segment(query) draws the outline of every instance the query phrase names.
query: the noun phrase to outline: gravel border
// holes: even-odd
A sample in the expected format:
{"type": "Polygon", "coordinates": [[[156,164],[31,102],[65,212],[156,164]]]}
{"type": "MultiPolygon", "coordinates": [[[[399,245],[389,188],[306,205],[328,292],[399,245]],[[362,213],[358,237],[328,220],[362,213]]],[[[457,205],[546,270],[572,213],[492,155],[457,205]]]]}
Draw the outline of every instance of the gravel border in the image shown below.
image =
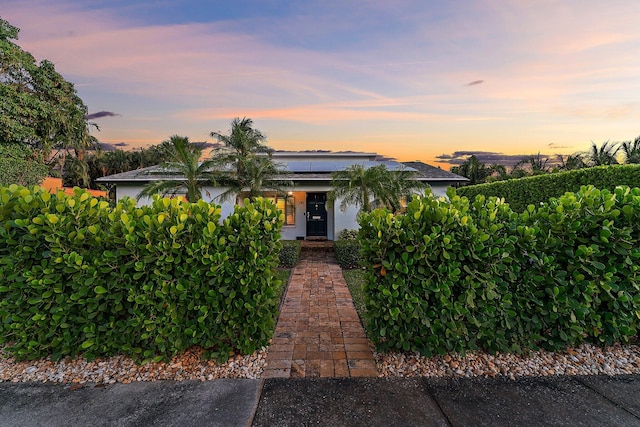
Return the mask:
{"type": "Polygon", "coordinates": [[[394,353],[382,354],[374,352],[374,357],[381,377],[493,377],[500,376],[514,379],[518,377],[564,375],[607,375],[640,374],[640,345],[614,345],[603,349],[586,343],[574,348],[569,348],[561,352],[533,351],[525,355],[508,353],[491,355],[483,352],[471,352],[464,355],[447,355],[432,357],[423,357],[416,353],[394,353]]]}
{"type": "Polygon", "coordinates": [[[142,365],[137,364],[133,359],[120,355],[107,358],[98,358],[90,362],[83,358],[72,359],[68,357],[58,361],[51,361],[49,357],[32,361],[17,361],[6,352],[4,347],[0,347],[0,382],[35,382],[112,384],[116,382],[129,383],[134,381],[181,380],[210,380],[222,378],[245,378],[256,379],[261,377],[266,357],[266,347],[248,356],[234,356],[224,363],[202,359],[203,350],[194,347],[174,357],[168,362],[152,362],[142,365]]]}
{"type": "MultiPolygon", "coordinates": [[[[465,355],[445,355],[433,357],[425,357],[415,353],[373,353],[380,378],[417,377],[506,377],[512,379],[528,376],[577,375],[607,375],[640,374],[640,345],[616,345],[605,348],[585,344],[559,352],[537,351],[525,355],[509,354],[489,354],[482,352],[472,352],[465,355]]],[[[225,363],[202,359],[202,349],[192,348],[166,362],[153,362],[138,366],[133,359],[123,356],[99,358],[90,362],[83,358],[66,358],[55,362],[47,358],[31,361],[16,361],[0,346],[0,382],[50,382],[68,384],[94,383],[98,384],[129,383],[134,381],[181,380],[198,380],[203,381],[224,378],[236,378],[259,379],[263,373],[268,347],[247,356],[234,355],[225,363]]]]}

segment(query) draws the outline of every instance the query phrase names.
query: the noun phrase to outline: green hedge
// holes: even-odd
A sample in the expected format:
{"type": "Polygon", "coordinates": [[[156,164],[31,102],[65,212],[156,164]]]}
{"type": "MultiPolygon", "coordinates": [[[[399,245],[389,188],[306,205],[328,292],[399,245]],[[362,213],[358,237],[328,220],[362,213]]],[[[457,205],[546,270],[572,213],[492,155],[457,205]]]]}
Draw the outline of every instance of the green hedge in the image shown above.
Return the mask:
{"type": "Polygon", "coordinates": [[[334,251],[337,263],[344,269],[351,269],[360,267],[360,243],[356,240],[336,240],[334,243],[334,251]]]}
{"type": "Polygon", "coordinates": [[[380,349],[418,351],[426,355],[479,349],[506,352],[540,348],[557,349],[577,345],[586,340],[601,344],[624,342],[637,334],[640,311],[640,278],[637,264],[640,257],[640,189],[617,188],[614,193],[584,186],[578,193],[570,193],[519,214],[498,199],[479,196],[472,202],[450,190],[448,201],[431,197],[414,198],[403,215],[394,216],[382,209],[363,215],[360,221],[362,255],[368,267],[365,291],[370,334],[380,349]]]}
{"type": "Polygon", "coordinates": [[[50,194],[38,187],[32,190],[14,185],[0,190],[0,307],[0,343],[10,343],[9,349],[19,358],[35,358],[50,355],[55,359],[82,354],[89,358],[122,353],[141,359],[167,358],[193,345],[200,345],[218,357],[226,358],[231,350],[250,353],[267,343],[274,328],[277,304],[273,289],[276,285],[273,273],[278,264],[279,240],[283,218],[271,202],[260,198],[237,209],[221,223],[219,206],[200,201],[192,204],[172,199],[154,199],[153,205],[137,208],[131,199],[120,202],[113,208],[77,188],[73,196],[50,194]]]}
{"type": "Polygon", "coordinates": [[[338,235],[338,240],[334,241],[334,251],[338,264],[344,269],[352,269],[360,267],[360,245],[357,240],[359,231],[356,229],[343,229],[338,235]]]}
{"type": "Polygon", "coordinates": [[[640,165],[614,165],[589,168],[550,174],[540,175],[523,178],[464,187],[458,189],[457,194],[474,200],[477,195],[492,196],[504,198],[514,211],[523,212],[530,203],[536,205],[547,201],[551,198],[562,196],[565,192],[577,192],[582,186],[591,185],[597,188],[613,191],[616,186],[624,186],[635,187],[640,185],[640,165]]]}
{"type": "Polygon", "coordinates": [[[293,268],[298,262],[300,256],[301,248],[301,241],[293,240],[283,240],[279,255],[279,267],[284,268],[293,268]]]}

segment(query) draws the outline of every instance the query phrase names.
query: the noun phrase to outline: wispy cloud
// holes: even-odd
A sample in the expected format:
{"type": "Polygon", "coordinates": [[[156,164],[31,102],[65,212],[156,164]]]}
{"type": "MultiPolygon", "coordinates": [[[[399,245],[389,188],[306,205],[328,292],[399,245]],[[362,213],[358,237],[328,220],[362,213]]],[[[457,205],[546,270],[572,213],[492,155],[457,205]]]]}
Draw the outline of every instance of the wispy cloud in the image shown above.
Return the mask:
{"type": "Polygon", "coordinates": [[[401,4],[379,0],[337,1],[288,4],[284,9],[261,14],[227,14],[203,7],[200,16],[175,21],[155,19],[156,2],[87,9],[93,2],[26,0],[3,5],[3,18],[22,28],[19,43],[39,59],[50,58],[63,75],[72,81],[96,118],[112,117],[97,136],[106,142],[126,141],[133,146],[157,143],[175,132],[199,140],[238,115],[260,120],[266,133],[276,135],[289,148],[320,148],[333,144],[381,147],[394,157],[394,150],[404,150],[411,161],[422,155],[433,158],[445,144],[452,151],[474,150],[490,144],[494,152],[537,152],[553,141],[560,146],[572,147],[593,140],[632,138],[637,132],[640,91],[640,29],[636,24],[640,2],[586,0],[581,2],[466,0],[438,5],[416,0],[402,0],[401,4]],[[116,110],[120,116],[98,115],[116,110]]]}

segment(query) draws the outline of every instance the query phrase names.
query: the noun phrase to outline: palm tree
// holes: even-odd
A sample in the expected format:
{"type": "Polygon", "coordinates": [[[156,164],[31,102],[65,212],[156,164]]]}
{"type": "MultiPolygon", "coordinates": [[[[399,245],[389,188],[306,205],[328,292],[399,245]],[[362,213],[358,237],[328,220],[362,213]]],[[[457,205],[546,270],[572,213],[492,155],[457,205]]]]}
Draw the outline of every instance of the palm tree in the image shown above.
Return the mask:
{"type": "Polygon", "coordinates": [[[381,198],[385,206],[389,208],[393,212],[397,212],[403,210],[402,201],[410,199],[412,195],[424,193],[424,191],[429,185],[416,179],[417,175],[416,172],[407,170],[403,167],[397,170],[393,171],[387,170],[388,179],[383,182],[385,191],[384,195],[381,198]]]}
{"type": "Polygon", "coordinates": [[[214,151],[212,161],[216,166],[215,178],[219,185],[228,189],[218,196],[218,200],[225,201],[235,196],[238,203],[241,194],[245,193],[251,200],[267,191],[282,192],[284,187],[289,186],[293,183],[281,177],[287,174],[281,166],[272,160],[271,154],[273,150],[265,144],[266,138],[259,130],[253,128],[253,121],[248,118],[234,118],[231,123],[231,131],[229,135],[224,135],[218,132],[211,132],[211,136],[215,137],[222,146],[214,151]]]}
{"type": "Polygon", "coordinates": [[[228,188],[217,197],[221,201],[225,201],[235,196],[237,203],[240,195],[246,196],[249,200],[253,200],[266,192],[284,193],[287,187],[293,185],[292,181],[285,179],[286,172],[276,163],[270,157],[256,156],[250,156],[239,160],[241,167],[242,175],[238,175],[237,173],[220,171],[216,172],[216,181],[220,186],[228,188]]]}
{"type": "Polygon", "coordinates": [[[629,141],[624,142],[621,144],[621,148],[625,156],[625,164],[636,164],[640,163],[640,136],[638,136],[633,142],[629,141]]]}
{"type": "Polygon", "coordinates": [[[558,155],[558,161],[559,165],[558,170],[572,170],[581,169],[587,167],[587,165],[581,153],[577,153],[575,154],[566,155],[566,159],[563,155],[558,155]]]}
{"type": "Polygon", "coordinates": [[[175,195],[180,189],[186,190],[186,199],[192,203],[198,201],[202,196],[202,189],[205,185],[210,184],[215,185],[215,179],[211,170],[214,165],[212,160],[208,160],[200,163],[199,160],[202,154],[203,148],[197,145],[191,144],[187,137],[183,137],[175,135],[170,138],[169,142],[175,150],[175,156],[172,161],[163,163],[160,167],[160,172],[164,175],[175,175],[175,179],[170,179],[157,181],[153,181],[146,185],[142,191],[137,195],[137,199],[151,196],[155,194],[171,194],[175,195]]]}
{"type": "Polygon", "coordinates": [[[468,159],[458,166],[451,167],[451,172],[465,177],[469,179],[469,185],[484,183],[489,176],[494,172],[483,163],[481,163],[475,155],[471,155],[468,159]]]}
{"type": "Polygon", "coordinates": [[[249,118],[234,118],[231,123],[231,131],[229,135],[224,135],[218,132],[211,132],[210,135],[218,140],[218,142],[223,144],[222,148],[217,150],[216,154],[221,162],[235,165],[237,175],[240,176],[244,174],[244,160],[258,153],[269,153],[274,151],[264,143],[267,137],[258,130],[253,128],[253,121],[249,118]]]}
{"type": "Polygon", "coordinates": [[[618,144],[605,141],[599,148],[597,144],[592,142],[592,146],[589,152],[586,153],[586,157],[589,165],[594,166],[611,165],[618,164],[616,157],[619,150],[620,146],[615,147],[618,144]]]}
{"type": "Polygon", "coordinates": [[[487,177],[487,181],[494,181],[507,180],[511,178],[507,171],[506,167],[503,165],[493,163],[488,168],[491,172],[489,176],[487,177]]]}
{"type": "Polygon", "coordinates": [[[536,175],[545,174],[550,172],[550,168],[548,166],[548,157],[541,155],[540,152],[536,156],[532,155],[524,159],[524,164],[528,164],[532,175],[536,175]]]}
{"type": "Polygon", "coordinates": [[[97,138],[90,133],[91,128],[94,128],[99,131],[100,129],[96,123],[85,121],[83,125],[85,128],[76,139],[73,140],[70,145],[73,149],[77,159],[84,162],[85,155],[87,150],[94,148],[99,144],[97,138]]]}
{"type": "Polygon", "coordinates": [[[368,168],[360,164],[355,164],[348,167],[343,170],[332,173],[332,189],[328,194],[328,203],[333,204],[338,198],[342,199],[340,206],[341,211],[345,211],[348,205],[360,206],[362,211],[369,212],[374,208],[383,205],[379,195],[384,194],[383,185],[386,168],[384,165],[368,168]]]}
{"type": "Polygon", "coordinates": [[[368,168],[361,164],[354,164],[340,171],[332,173],[332,189],[328,194],[328,202],[333,205],[337,199],[341,199],[340,210],[345,211],[348,205],[360,206],[361,211],[368,212],[375,208],[386,207],[395,212],[401,208],[400,202],[403,197],[409,196],[426,188],[425,184],[415,179],[415,172],[402,169],[398,171],[389,171],[384,164],[368,168]]]}
{"type": "Polygon", "coordinates": [[[83,188],[90,188],[90,181],[89,168],[86,162],[82,161],[75,157],[66,157],[65,160],[62,177],[65,186],[75,186],[83,188]]]}

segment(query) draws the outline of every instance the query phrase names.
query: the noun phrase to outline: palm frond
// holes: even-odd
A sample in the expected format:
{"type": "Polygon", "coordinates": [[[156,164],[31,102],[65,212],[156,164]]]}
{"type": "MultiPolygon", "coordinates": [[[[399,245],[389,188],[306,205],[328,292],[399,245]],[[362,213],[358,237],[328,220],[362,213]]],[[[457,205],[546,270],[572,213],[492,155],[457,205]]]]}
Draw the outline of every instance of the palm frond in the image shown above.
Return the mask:
{"type": "Polygon", "coordinates": [[[179,189],[184,189],[184,181],[164,180],[161,181],[153,181],[146,185],[140,193],[136,197],[137,200],[139,200],[143,197],[151,197],[156,194],[160,194],[161,196],[172,195],[178,194],[179,189]]]}

